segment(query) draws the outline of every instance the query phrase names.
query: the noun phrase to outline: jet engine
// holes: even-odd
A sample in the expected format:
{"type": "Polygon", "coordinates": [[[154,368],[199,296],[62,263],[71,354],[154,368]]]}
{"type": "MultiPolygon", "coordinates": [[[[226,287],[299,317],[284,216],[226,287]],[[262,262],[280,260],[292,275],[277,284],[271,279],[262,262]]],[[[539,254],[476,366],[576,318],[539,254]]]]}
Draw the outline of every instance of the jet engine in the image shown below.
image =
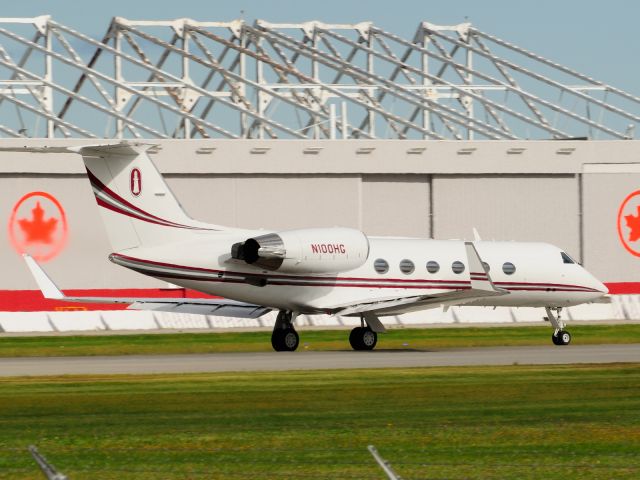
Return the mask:
{"type": "Polygon", "coordinates": [[[325,274],[342,272],[354,269],[364,264],[368,257],[369,251],[369,244],[367,236],[358,230],[346,228],[316,228],[284,231],[276,233],[271,233],[251,238],[233,245],[231,251],[232,258],[242,260],[248,264],[266,270],[287,273],[321,273],[325,274]]]}

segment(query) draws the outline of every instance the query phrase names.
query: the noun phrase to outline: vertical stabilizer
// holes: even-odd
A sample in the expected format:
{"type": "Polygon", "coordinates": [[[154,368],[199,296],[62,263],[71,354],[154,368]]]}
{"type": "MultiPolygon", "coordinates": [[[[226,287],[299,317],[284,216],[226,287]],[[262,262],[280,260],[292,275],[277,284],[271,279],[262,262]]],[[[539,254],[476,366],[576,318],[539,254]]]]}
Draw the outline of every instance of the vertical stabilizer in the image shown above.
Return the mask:
{"type": "Polygon", "coordinates": [[[199,222],[190,218],[184,211],[157,169],[148,156],[147,151],[152,145],[123,144],[95,145],[70,148],[81,155],[113,249],[117,251],[143,246],[152,246],[186,240],[202,232],[220,230],[224,228],[199,222]]]}

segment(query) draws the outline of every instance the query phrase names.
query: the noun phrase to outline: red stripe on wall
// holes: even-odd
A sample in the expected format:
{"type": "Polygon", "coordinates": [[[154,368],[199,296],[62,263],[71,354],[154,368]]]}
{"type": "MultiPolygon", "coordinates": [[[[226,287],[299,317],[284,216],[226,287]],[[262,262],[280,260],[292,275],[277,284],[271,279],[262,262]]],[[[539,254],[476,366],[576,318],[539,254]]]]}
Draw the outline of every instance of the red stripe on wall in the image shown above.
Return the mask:
{"type": "MultiPolygon", "coordinates": [[[[9,312],[52,311],[97,310],[125,310],[127,305],[117,304],[86,304],[71,302],[66,302],[44,299],[39,290],[0,290],[0,311],[9,312]]],[[[90,289],[86,290],[77,289],[73,290],[65,290],[65,294],[72,296],[117,297],[143,297],[166,298],[218,298],[195,291],[186,289],[90,289]]],[[[640,282],[615,282],[606,284],[611,294],[640,294],[640,282]]]]}
{"type": "Polygon", "coordinates": [[[605,283],[609,290],[609,294],[640,294],[640,282],[614,282],[610,283],[605,283]]]}
{"type": "MultiPolygon", "coordinates": [[[[64,302],[45,299],[39,290],[0,290],[0,311],[9,312],[48,311],[105,310],[124,310],[128,306],[121,304],[88,304],[73,302],[64,302]]],[[[76,289],[74,290],[65,290],[64,293],[69,296],[118,297],[186,298],[217,298],[196,291],[185,289],[90,289],[82,290],[76,289]]]]}

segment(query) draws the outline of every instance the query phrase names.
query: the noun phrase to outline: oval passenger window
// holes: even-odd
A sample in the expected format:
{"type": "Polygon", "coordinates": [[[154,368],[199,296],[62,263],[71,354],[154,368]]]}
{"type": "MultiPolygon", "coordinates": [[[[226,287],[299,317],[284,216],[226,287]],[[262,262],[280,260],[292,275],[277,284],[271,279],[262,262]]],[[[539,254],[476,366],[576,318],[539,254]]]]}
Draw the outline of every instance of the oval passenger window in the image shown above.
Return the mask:
{"type": "Polygon", "coordinates": [[[383,259],[376,259],[374,263],[374,268],[377,273],[382,274],[387,273],[389,269],[388,263],[383,259]]]}
{"type": "Polygon", "coordinates": [[[429,261],[428,263],[427,261],[426,267],[428,272],[434,274],[438,272],[440,267],[439,268],[439,264],[435,261],[429,261]]]}
{"type": "Polygon", "coordinates": [[[503,271],[506,275],[511,275],[516,272],[516,268],[514,264],[510,262],[505,262],[502,267],[503,271]]]}
{"type": "Polygon", "coordinates": [[[400,263],[399,267],[400,267],[401,272],[405,274],[409,274],[413,272],[415,268],[414,264],[411,260],[405,259],[403,259],[400,263]]]}
{"type": "Polygon", "coordinates": [[[458,261],[454,261],[452,265],[452,271],[457,274],[463,273],[465,269],[465,265],[462,262],[458,261]]]}

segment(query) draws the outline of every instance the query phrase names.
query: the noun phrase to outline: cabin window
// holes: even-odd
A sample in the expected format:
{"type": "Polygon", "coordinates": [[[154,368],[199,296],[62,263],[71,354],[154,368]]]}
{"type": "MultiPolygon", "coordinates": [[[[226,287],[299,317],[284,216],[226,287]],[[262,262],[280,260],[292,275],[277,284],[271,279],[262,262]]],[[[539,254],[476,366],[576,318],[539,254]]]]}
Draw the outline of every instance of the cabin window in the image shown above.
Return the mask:
{"type": "Polygon", "coordinates": [[[382,274],[387,273],[389,269],[389,267],[388,262],[383,259],[376,259],[374,263],[374,268],[377,273],[382,274]]]}
{"type": "Polygon", "coordinates": [[[452,264],[452,270],[455,274],[459,274],[465,271],[465,266],[462,262],[458,261],[454,261],[452,264]]]}
{"type": "Polygon", "coordinates": [[[415,269],[414,264],[411,260],[405,259],[403,259],[400,263],[399,267],[400,267],[401,272],[405,274],[409,274],[413,273],[414,269],[415,269]]]}
{"type": "Polygon", "coordinates": [[[563,263],[568,264],[572,264],[576,263],[567,253],[563,252],[561,252],[562,260],[563,258],[563,263]]]}
{"type": "Polygon", "coordinates": [[[511,275],[516,272],[516,268],[514,264],[510,262],[505,262],[502,267],[503,271],[506,275],[511,275]]]}
{"type": "Polygon", "coordinates": [[[434,274],[438,272],[440,268],[438,262],[434,261],[428,261],[426,265],[427,271],[432,274],[434,274]]]}
{"type": "Polygon", "coordinates": [[[486,272],[489,272],[490,270],[490,265],[486,262],[482,262],[482,264],[486,272]]]}

